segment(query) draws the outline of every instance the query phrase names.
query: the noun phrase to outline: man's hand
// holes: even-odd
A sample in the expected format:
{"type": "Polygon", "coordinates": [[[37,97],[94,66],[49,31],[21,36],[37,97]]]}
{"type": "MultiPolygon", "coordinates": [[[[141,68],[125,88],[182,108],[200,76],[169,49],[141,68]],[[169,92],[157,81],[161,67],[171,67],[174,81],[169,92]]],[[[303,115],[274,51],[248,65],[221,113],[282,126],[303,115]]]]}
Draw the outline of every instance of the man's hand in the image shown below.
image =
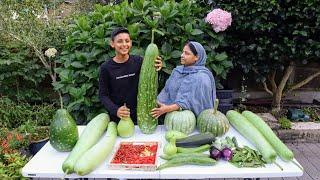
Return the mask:
{"type": "Polygon", "coordinates": [[[150,114],[153,116],[151,117],[158,118],[163,114],[167,112],[168,108],[168,106],[159,102],[157,102],[157,103],[159,107],[157,108],[152,109],[150,114]]]}
{"type": "Polygon", "coordinates": [[[155,60],[155,65],[156,71],[160,71],[162,67],[162,59],[159,55],[155,60]]]}
{"type": "Polygon", "coordinates": [[[130,109],[129,109],[124,105],[125,106],[121,106],[117,111],[117,116],[120,118],[130,117],[130,109]]]}

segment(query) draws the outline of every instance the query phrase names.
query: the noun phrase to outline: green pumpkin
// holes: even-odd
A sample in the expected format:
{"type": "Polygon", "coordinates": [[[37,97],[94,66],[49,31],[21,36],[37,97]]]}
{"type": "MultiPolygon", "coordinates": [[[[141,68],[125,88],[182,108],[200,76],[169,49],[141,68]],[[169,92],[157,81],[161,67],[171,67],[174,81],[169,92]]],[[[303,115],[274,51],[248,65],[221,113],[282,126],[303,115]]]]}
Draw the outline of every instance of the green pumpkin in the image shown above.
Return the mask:
{"type": "Polygon", "coordinates": [[[189,134],[193,132],[195,128],[196,124],[196,118],[193,112],[188,110],[185,110],[181,111],[174,111],[166,114],[164,122],[164,124],[167,130],[173,130],[181,132],[187,134],[189,134]]]}
{"type": "Polygon", "coordinates": [[[55,150],[62,152],[67,152],[72,150],[76,143],[79,137],[78,132],[77,125],[73,118],[72,117],[66,109],[61,109],[57,110],[54,116],[54,119],[51,124],[49,130],[50,143],[55,150]]]}
{"type": "Polygon", "coordinates": [[[218,103],[219,105],[219,101],[217,98],[215,101],[214,108],[212,109],[207,109],[201,112],[197,118],[197,126],[201,134],[202,133],[209,132],[213,134],[215,136],[221,136],[225,134],[229,129],[230,125],[228,120],[224,114],[219,111],[217,111],[218,103]]]}

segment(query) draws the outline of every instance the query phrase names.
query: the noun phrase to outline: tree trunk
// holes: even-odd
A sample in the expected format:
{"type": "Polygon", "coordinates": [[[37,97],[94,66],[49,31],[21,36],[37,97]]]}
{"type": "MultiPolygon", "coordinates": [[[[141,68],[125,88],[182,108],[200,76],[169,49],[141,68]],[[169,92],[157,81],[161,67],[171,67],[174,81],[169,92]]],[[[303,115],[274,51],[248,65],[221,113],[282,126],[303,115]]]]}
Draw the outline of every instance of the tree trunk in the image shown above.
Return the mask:
{"type": "Polygon", "coordinates": [[[277,90],[276,92],[275,92],[273,96],[272,107],[272,111],[275,112],[279,112],[281,109],[281,104],[282,94],[283,92],[278,89],[277,90]]]}
{"type": "Polygon", "coordinates": [[[272,100],[273,98],[272,105],[272,111],[275,112],[279,112],[281,109],[281,101],[283,94],[285,86],[294,68],[294,62],[292,61],[287,67],[284,72],[280,82],[277,85],[275,78],[276,80],[276,72],[275,70],[270,73],[267,79],[269,82],[271,86],[271,89],[269,88],[266,82],[263,82],[264,88],[266,91],[267,92],[272,95],[272,100]]]}

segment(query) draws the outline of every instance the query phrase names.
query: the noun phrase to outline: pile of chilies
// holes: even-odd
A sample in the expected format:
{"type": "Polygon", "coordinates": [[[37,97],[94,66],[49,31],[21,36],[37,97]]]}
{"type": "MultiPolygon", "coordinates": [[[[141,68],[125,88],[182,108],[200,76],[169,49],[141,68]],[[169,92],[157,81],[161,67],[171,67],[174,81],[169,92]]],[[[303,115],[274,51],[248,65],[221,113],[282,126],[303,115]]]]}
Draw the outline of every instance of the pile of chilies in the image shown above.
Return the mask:
{"type": "Polygon", "coordinates": [[[156,159],[157,145],[143,145],[125,144],[121,144],[121,145],[113,159],[111,163],[120,164],[154,164],[156,159]]]}

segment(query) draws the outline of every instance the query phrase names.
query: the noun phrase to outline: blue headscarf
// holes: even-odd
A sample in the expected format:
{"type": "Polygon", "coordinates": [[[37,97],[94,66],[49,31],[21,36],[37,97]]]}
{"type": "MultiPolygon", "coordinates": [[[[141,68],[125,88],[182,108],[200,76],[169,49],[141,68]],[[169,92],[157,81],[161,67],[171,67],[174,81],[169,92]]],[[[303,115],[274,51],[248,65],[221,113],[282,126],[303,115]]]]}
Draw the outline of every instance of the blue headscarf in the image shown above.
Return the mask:
{"type": "Polygon", "coordinates": [[[201,44],[197,42],[192,41],[188,43],[190,43],[195,47],[197,54],[198,59],[194,65],[190,66],[183,66],[185,65],[178,66],[173,70],[163,89],[160,93],[157,98],[158,101],[167,105],[177,104],[183,109],[187,109],[193,111],[197,117],[203,110],[213,108],[214,102],[215,97],[216,99],[216,92],[215,81],[213,76],[210,70],[205,67],[207,56],[204,48],[201,44]]]}

